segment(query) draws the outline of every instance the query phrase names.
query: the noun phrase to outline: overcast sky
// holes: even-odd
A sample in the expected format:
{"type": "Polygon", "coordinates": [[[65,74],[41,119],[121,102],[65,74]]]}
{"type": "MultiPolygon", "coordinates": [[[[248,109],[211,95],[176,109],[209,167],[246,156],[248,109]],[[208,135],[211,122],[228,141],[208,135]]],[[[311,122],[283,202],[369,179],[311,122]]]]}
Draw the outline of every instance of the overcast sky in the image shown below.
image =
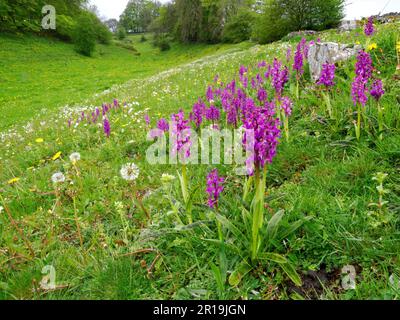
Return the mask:
{"type": "MultiPolygon", "coordinates": [[[[383,10],[383,13],[392,12],[400,12],[400,0],[346,0],[347,4],[346,9],[346,19],[357,19],[362,17],[366,17],[377,14],[383,10]],[[383,9],[387,3],[386,9],[383,9]]],[[[128,0],[90,0],[92,4],[97,6],[102,16],[109,18],[118,18],[125,8],[128,0]]],[[[164,3],[169,1],[167,0],[159,0],[164,3]]]]}

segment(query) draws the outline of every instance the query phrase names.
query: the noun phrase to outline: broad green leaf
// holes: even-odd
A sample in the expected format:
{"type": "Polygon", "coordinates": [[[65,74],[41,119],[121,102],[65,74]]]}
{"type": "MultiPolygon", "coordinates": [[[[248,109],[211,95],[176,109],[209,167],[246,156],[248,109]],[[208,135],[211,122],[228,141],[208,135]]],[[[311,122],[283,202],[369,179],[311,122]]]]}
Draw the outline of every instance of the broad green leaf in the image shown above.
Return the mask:
{"type": "Polygon", "coordinates": [[[221,292],[224,290],[224,282],[221,275],[221,270],[212,262],[210,262],[210,266],[216,280],[217,284],[218,287],[221,292]]]}
{"type": "Polygon", "coordinates": [[[245,238],[242,232],[232,223],[225,217],[221,215],[217,214],[216,217],[219,222],[226,228],[233,233],[233,235],[238,239],[236,240],[244,241],[245,239],[245,238]]]}
{"type": "Polygon", "coordinates": [[[313,218],[311,217],[307,217],[305,218],[297,221],[291,224],[290,227],[286,228],[287,229],[282,230],[282,232],[279,236],[280,239],[282,239],[286,238],[291,234],[293,233],[298,229],[306,222],[310,221],[313,218]]]}
{"type": "Polygon", "coordinates": [[[280,223],[284,215],[284,210],[280,210],[272,217],[268,223],[267,228],[267,234],[269,238],[270,239],[274,239],[276,235],[277,231],[279,227],[279,223],[280,223]]]}
{"type": "Polygon", "coordinates": [[[234,287],[239,285],[242,280],[244,276],[252,270],[252,267],[245,261],[244,261],[240,264],[239,264],[235,271],[230,275],[229,280],[229,284],[234,287]]]}
{"type": "Polygon", "coordinates": [[[273,253],[265,253],[260,256],[260,259],[265,260],[267,260],[275,262],[279,264],[283,264],[288,263],[287,259],[283,256],[279,254],[273,253]]]}
{"type": "Polygon", "coordinates": [[[293,282],[295,285],[299,287],[302,286],[302,281],[299,275],[295,269],[292,264],[288,263],[282,263],[284,264],[280,264],[280,266],[287,275],[293,282]]]}

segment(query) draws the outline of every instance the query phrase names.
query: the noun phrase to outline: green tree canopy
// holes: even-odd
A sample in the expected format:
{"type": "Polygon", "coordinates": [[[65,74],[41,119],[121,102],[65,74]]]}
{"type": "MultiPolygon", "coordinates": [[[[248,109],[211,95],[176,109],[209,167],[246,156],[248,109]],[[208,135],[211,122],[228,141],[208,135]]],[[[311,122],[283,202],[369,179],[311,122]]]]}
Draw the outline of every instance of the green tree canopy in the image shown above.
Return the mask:
{"type": "Polygon", "coordinates": [[[126,30],[130,32],[146,32],[153,21],[155,19],[159,16],[159,9],[161,5],[158,1],[144,0],[130,0],[120,18],[120,25],[126,30]]]}

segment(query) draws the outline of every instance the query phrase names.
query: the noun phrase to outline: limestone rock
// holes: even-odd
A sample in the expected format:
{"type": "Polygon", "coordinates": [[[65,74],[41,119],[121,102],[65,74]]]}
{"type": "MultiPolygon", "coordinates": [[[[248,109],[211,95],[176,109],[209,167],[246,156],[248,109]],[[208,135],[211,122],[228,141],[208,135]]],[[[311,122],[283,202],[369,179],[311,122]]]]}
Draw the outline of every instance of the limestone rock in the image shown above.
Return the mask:
{"type": "Polygon", "coordinates": [[[340,44],[332,42],[326,42],[324,43],[315,43],[310,46],[308,56],[308,60],[310,68],[310,73],[312,77],[315,81],[319,79],[322,69],[322,65],[327,62],[332,64],[341,61],[345,61],[356,55],[362,48],[361,46],[348,45],[344,44],[340,44]]]}
{"type": "Polygon", "coordinates": [[[342,21],[338,29],[340,32],[344,32],[353,30],[357,29],[358,25],[356,20],[345,20],[343,21],[342,21]]]}

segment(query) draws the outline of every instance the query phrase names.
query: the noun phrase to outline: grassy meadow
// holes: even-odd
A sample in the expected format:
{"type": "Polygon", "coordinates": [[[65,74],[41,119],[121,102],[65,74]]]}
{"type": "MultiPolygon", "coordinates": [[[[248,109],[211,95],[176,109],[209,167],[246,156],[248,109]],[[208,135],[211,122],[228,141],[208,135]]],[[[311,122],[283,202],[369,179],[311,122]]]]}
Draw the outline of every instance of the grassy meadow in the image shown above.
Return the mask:
{"type": "MultiPolygon", "coordinates": [[[[261,60],[271,65],[275,56],[290,67],[294,61],[286,61],[287,48],[295,49],[301,37],[264,46],[245,43],[238,45],[173,45],[170,51],[162,53],[137,37],[133,38],[133,45],[141,55],[116,46],[100,47],[93,58],[78,57],[69,44],[31,37],[12,38],[0,35],[0,207],[0,299],[400,299],[400,93],[399,76],[396,72],[399,22],[380,26],[372,38],[365,37],[361,29],[340,34],[334,29],[306,39],[358,44],[366,48],[376,42],[376,48],[368,51],[386,91],[380,102],[383,111],[384,130],[378,130],[378,116],[376,102],[370,97],[364,110],[361,138],[357,142],[353,121],[357,119],[351,95],[351,85],[356,57],[338,65],[330,101],[335,116],[330,117],[326,109],[321,88],[311,81],[307,68],[301,79],[298,99],[293,71],[284,91],[293,101],[293,113],[289,119],[290,137],[287,142],[282,134],[276,156],[266,170],[266,188],[262,194],[262,208],[267,252],[259,252],[257,259],[249,258],[249,248],[253,245],[251,227],[258,188],[250,186],[249,179],[235,174],[234,165],[188,165],[186,181],[190,196],[187,200],[182,193],[181,165],[150,165],[146,159],[146,152],[152,143],[146,139],[148,129],[156,127],[157,121],[183,109],[187,116],[200,96],[205,101],[207,86],[219,86],[239,77],[239,66],[248,66],[247,76],[257,75],[261,60]],[[226,178],[217,211],[207,206],[206,177],[214,167],[226,178]],[[107,112],[111,130],[109,138],[105,135],[102,121],[94,123],[85,119],[104,103],[113,105],[116,98],[119,106],[107,112]],[[124,181],[119,170],[127,163],[135,163],[141,171],[135,182],[124,181]],[[343,287],[344,266],[354,269],[354,288],[343,287]],[[45,286],[48,272],[41,272],[46,265],[54,267],[56,286],[50,289],[45,286]],[[60,171],[66,180],[61,183],[52,183],[52,175],[60,171]],[[69,156],[78,151],[80,161],[71,161],[69,156]],[[387,174],[382,183],[379,173],[387,174]]],[[[269,97],[273,98],[273,90],[267,80],[265,87],[269,97]]]]}
{"type": "Polygon", "coordinates": [[[49,112],[66,105],[74,105],[92,97],[96,93],[100,93],[109,89],[114,85],[122,84],[131,79],[142,79],[181,64],[192,61],[198,58],[211,53],[228,50],[232,45],[184,45],[175,43],[169,51],[163,52],[152,46],[152,36],[148,34],[145,42],[141,42],[141,36],[130,36],[130,44],[136,51],[125,49],[114,44],[110,46],[99,45],[93,58],[88,58],[75,52],[73,44],[66,43],[52,38],[45,38],[34,36],[0,35],[0,112],[3,116],[0,121],[0,129],[5,129],[16,123],[24,123],[42,111],[49,112]]]}

